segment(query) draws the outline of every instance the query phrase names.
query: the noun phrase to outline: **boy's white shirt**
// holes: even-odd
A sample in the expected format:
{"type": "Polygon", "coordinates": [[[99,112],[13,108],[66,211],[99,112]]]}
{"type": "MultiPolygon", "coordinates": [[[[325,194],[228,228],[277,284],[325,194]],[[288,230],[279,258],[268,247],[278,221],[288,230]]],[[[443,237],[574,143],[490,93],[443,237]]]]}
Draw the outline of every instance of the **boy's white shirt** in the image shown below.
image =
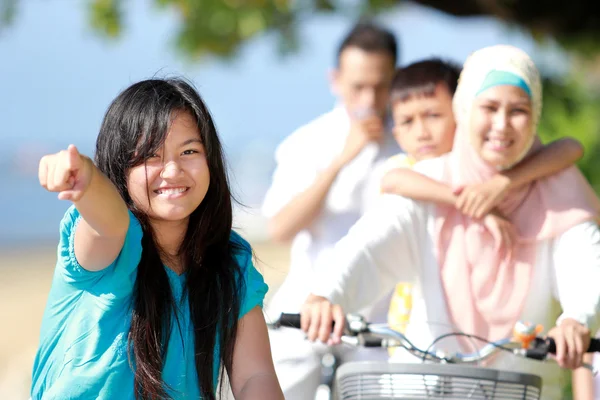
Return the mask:
{"type": "Polygon", "coordinates": [[[369,181],[370,187],[364,191],[363,206],[363,214],[376,204],[378,198],[382,195],[381,184],[383,178],[387,172],[397,168],[411,168],[415,163],[411,157],[405,153],[399,153],[390,157],[386,161],[375,166],[372,173],[374,178],[369,181]]]}
{"type": "MultiPolygon", "coordinates": [[[[360,217],[364,211],[365,194],[375,182],[379,184],[379,175],[375,172],[392,156],[401,151],[390,132],[386,132],[382,143],[369,143],[357,156],[340,171],[327,196],[323,210],[310,227],[299,232],[292,241],[289,273],[281,287],[266,307],[267,317],[273,320],[282,312],[299,312],[300,307],[309,295],[313,280],[315,265],[326,265],[326,260],[333,247],[348,231],[360,217]]],[[[295,197],[307,189],[315,180],[319,173],[330,166],[333,161],[343,150],[350,127],[350,120],[344,108],[339,106],[297,130],[279,145],[275,154],[277,164],[271,186],[266,194],[262,209],[263,214],[270,218],[276,214],[295,197]]]]}
{"type": "MultiPolygon", "coordinates": [[[[412,313],[405,335],[419,348],[427,348],[435,338],[453,330],[448,315],[432,239],[435,231],[435,204],[420,202],[394,195],[381,195],[374,205],[336,246],[330,257],[327,268],[320,268],[313,285],[313,293],[325,297],[342,306],[345,312],[356,312],[366,305],[375,302],[381,295],[390,291],[397,281],[407,281],[415,284],[412,313]]],[[[586,324],[594,331],[598,328],[598,317],[600,301],[600,231],[595,223],[587,222],[577,225],[555,239],[542,242],[538,245],[533,282],[522,316],[523,320],[542,324],[547,330],[554,326],[562,308],[563,316],[574,318],[586,324]]],[[[541,375],[545,381],[544,399],[561,399],[561,387],[566,381],[569,372],[558,369],[557,365],[546,364],[502,354],[494,360],[492,367],[541,375]]],[[[413,169],[435,179],[441,179],[443,157],[418,163],[413,169]]],[[[456,341],[450,338],[439,343],[442,349],[451,352],[460,351],[456,341]]],[[[401,355],[395,360],[405,362],[419,362],[405,352],[396,352],[401,355]]]]}

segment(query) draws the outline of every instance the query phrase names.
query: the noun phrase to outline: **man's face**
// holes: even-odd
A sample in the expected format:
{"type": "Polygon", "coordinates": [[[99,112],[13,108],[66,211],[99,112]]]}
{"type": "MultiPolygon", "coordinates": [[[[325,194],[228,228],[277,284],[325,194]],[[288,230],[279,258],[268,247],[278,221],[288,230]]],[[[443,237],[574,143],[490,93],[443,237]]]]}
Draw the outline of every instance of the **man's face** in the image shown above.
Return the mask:
{"type": "Polygon", "coordinates": [[[414,95],[404,101],[395,101],[392,106],[392,112],[394,123],[394,136],[402,149],[410,156],[418,161],[429,158],[437,157],[451,151],[453,143],[456,126],[452,108],[452,97],[445,84],[440,83],[436,87],[432,96],[414,95]]]}
{"type": "Polygon", "coordinates": [[[374,52],[368,52],[355,47],[348,47],[340,55],[339,68],[334,71],[333,78],[333,90],[340,98],[351,116],[360,117],[366,114],[375,113],[380,116],[384,116],[389,100],[389,90],[395,69],[394,61],[392,55],[382,51],[374,52]]]}

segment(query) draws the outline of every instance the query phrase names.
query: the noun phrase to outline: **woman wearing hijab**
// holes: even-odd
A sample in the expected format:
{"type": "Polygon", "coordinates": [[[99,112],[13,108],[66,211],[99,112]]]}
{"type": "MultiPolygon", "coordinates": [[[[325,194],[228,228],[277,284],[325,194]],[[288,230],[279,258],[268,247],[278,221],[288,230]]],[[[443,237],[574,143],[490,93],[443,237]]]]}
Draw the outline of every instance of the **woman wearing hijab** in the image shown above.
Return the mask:
{"type": "MultiPolygon", "coordinates": [[[[318,279],[302,313],[302,326],[310,338],[338,344],[344,323],[343,313],[357,311],[389,292],[397,281],[413,281],[416,287],[411,318],[405,333],[419,348],[427,348],[435,338],[450,331],[470,333],[493,341],[510,336],[515,323],[520,320],[542,324],[557,343],[557,361],[561,367],[579,368],[590,339],[590,330],[598,329],[600,297],[600,233],[596,221],[600,208],[597,198],[579,171],[573,167],[546,178],[537,180],[510,193],[498,209],[515,228],[519,241],[509,249],[499,235],[455,209],[393,195],[382,195],[379,205],[364,215],[336,247],[326,273],[318,279]],[[333,337],[329,336],[332,318],[335,322],[333,337]]],[[[541,145],[536,133],[541,111],[541,82],[538,70],[525,52],[511,46],[493,46],[474,52],[465,64],[453,102],[457,128],[452,152],[439,158],[417,163],[416,170],[453,188],[484,182],[498,172],[512,168],[541,145]]],[[[533,373],[544,378],[544,399],[561,399],[567,372],[550,364],[544,364],[501,353],[490,363],[494,368],[533,373]]],[[[448,352],[473,351],[473,341],[456,337],[442,341],[438,346],[448,352]]],[[[399,361],[410,361],[408,353],[402,352],[399,361]]]]}

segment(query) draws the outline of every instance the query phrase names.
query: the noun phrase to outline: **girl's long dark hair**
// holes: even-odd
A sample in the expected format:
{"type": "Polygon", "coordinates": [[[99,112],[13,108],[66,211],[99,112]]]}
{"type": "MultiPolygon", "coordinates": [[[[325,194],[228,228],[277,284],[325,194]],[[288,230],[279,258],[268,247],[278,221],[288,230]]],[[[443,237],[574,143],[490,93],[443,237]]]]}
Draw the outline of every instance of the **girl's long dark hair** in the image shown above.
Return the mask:
{"type": "Polygon", "coordinates": [[[187,280],[185,294],[190,305],[190,312],[195,334],[195,362],[201,396],[205,399],[215,399],[214,370],[214,353],[218,331],[221,373],[226,369],[231,372],[234,347],[239,317],[243,278],[234,257],[241,247],[230,239],[232,220],[232,202],[221,145],[211,116],[200,96],[190,84],[178,79],[153,79],[134,84],[120,94],[113,102],[107,111],[97,140],[95,162],[98,167],[116,186],[124,200],[140,221],[144,232],[142,257],[138,267],[132,305],[133,309],[129,340],[130,354],[134,370],[134,385],[137,399],[160,399],[169,398],[166,385],[161,377],[172,322],[171,317],[175,304],[154,234],[146,215],[135,208],[127,189],[127,172],[133,166],[143,164],[147,158],[163,145],[176,112],[187,112],[195,118],[205,149],[210,175],[210,183],[206,196],[190,217],[188,227],[179,252],[186,268],[187,280]]]}

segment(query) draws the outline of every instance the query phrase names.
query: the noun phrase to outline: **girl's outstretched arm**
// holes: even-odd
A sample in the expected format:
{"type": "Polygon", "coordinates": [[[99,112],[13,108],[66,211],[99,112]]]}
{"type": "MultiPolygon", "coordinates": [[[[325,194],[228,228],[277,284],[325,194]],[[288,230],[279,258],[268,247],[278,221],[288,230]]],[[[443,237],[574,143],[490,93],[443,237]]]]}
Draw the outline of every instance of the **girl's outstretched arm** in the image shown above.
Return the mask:
{"type": "Polygon", "coordinates": [[[260,307],[255,307],[239,321],[237,337],[233,357],[233,371],[228,371],[234,398],[240,400],[256,399],[267,400],[283,400],[284,397],[275,372],[270,347],[267,327],[260,307]]]}
{"type": "Polygon", "coordinates": [[[96,271],[106,268],[115,260],[122,248],[129,223],[128,210],[126,205],[116,188],[108,178],[102,174],[89,158],[80,154],[74,145],[70,145],[67,149],[57,153],[45,156],[41,159],[39,167],[39,179],[42,186],[52,192],[58,192],[58,199],[72,201],[82,217],[75,230],[74,239],[74,248],[76,259],[83,268],[90,271],[96,271]]]}

